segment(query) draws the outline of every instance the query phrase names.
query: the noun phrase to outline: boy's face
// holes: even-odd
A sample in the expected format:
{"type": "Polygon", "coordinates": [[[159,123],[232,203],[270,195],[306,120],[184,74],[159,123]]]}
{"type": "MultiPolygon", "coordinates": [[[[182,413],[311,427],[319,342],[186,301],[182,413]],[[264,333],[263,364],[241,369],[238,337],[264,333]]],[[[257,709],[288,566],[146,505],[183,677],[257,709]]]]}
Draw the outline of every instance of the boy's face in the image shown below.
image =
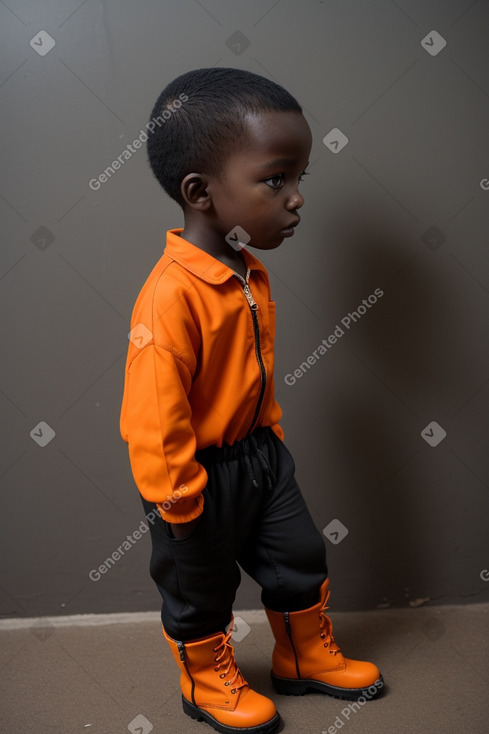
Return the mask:
{"type": "Polygon", "coordinates": [[[236,226],[242,227],[250,238],[248,245],[261,250],[273,249],[280,245],[284,238],[293,236],[293,228],[299,221],[298,209],[303,206],[304,199],[299,190],[301,176],[308,164],[312,141],[309,125],[301,113],[295,112],[273,112],[246,116],[248,133],[245,146],[239,147],[227,158],[220,180],[210,176],[207,189],[212,199],[211,218],[213,228],[224,237],[236,226]]]}

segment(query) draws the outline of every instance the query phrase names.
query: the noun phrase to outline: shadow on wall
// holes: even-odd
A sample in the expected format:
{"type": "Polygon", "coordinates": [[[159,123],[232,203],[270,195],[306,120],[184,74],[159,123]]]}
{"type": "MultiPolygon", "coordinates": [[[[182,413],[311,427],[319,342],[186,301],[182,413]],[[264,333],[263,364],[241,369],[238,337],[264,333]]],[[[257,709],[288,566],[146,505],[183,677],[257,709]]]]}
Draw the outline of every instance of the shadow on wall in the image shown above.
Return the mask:
{"type": "Polygon", "coordinates": [[[450,544],[451,501],[464,492],[446,466],[446,445],[435,454],[419,434],[433,419],[445,426],[453,409],[451,402],[471,365],[469,341],[457,313],[453,277],[421,240],[422,229],[416,233],[384,221],[382,215],[364,211],[350,202],[346,212],[335,220],[333,238],[337,268],[335,275],[341,283],[344,314],[380,286],[385,294],[349,335],[351,370],[327,397],[326,420],[334,426],[332,452],[337,455],[342,475],[342,490],[348,498],[350,542],[358,557],[355,588],[350,590],[356,607],[404,605],[454,592],[458,582],[448,574],[444,545],[450,544]],[[355,221],[351,222],[351,211],[360,211],[355,221]]]}

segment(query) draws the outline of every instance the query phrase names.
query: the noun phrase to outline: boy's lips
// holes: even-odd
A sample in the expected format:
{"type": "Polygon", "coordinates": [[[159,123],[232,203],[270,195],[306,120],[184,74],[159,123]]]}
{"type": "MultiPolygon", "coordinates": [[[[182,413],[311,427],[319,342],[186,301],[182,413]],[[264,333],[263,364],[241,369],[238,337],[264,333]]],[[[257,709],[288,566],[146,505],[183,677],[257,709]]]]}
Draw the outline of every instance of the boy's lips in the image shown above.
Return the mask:
{"type": "Polygon", "coordinates": [[[294,228],[299,224],[300,220],[300,218],[298,218],[295,220],[290,224],[286,227],[281,230],[280,233],[282,236],[287,237],[293,236],[294,232],[294,228]]]}

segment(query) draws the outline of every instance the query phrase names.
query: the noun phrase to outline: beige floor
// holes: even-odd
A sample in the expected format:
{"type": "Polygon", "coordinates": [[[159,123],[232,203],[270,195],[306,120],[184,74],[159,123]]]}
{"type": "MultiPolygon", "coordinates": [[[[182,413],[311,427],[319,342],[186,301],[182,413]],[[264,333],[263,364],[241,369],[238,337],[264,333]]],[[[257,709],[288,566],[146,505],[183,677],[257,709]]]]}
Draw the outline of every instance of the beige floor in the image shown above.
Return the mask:
{"type": "MultiPolygon", "coordinates": [[[[236,612],[251,628],[244,638],[235,644],[237,659],[248,681],[263,693],[272,697],[283,719],[282,731],[292,734],[355,734],[417,732],[436,734],[487,734],[489,730],[489,604],[332,614],[336,636],[345,654],[372,659],[379,665],[387,684],[385,695],[353,712],[347,702],[316,694],[300,697],[284,697],[274,694],[269,678],[272,635],[262,612],[236,612]]],[[[1,675],[0,733],[5,734],[146,734],[206,734],[214,731],[206,724],[193,721],[182,713],[176,666],[160,634],[158,614],[151,614],[32,620],[0,621],[1,675]]]]}

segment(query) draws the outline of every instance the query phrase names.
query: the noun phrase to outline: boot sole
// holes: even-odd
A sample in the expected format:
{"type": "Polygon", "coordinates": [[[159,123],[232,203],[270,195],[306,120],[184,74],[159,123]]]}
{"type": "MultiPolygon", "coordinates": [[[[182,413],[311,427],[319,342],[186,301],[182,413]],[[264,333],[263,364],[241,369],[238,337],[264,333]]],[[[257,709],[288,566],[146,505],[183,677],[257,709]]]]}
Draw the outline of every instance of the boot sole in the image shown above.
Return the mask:
{"type": "Polygon", "coordinates": [[[370,687],[358,688],[344,688],[330,685],[323,682],[314,680],[286,679],[278,677],[272,672],[271,677],[274,688],[279,694],[301,696],[312,691],[318,691],[339,699],[350,700],[357,700],[361,697],[371,700],[377,697],[383,689],[384,685],[382,676],[374,683],[370,687]],[[377,689],[375,693],[371,693],[372,687],[377,689]]]}
{"type": "Polygon", "coordinates": [[[223,734],[272,734],[276,731],[280,721],[280,717],[278,713],[269,721],[252,727],[234,727],[223,724],[216,719],[210,714],[194,705],[182,696],[183,712],[196,721],[205,721],[217,731],[223,734]]]}

